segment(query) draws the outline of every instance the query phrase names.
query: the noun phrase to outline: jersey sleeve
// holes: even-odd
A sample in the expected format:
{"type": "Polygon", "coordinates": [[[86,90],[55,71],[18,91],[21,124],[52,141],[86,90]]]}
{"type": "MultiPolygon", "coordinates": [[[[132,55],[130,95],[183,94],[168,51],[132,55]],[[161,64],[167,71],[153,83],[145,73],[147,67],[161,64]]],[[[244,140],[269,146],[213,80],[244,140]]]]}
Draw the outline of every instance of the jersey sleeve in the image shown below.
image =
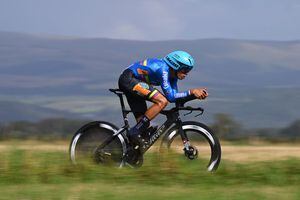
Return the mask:
{"type": "Polygon", "coordinates": [[[175,102],[177,99],[186,97],[190,95],[190,91],[189,90],[184,92],[178,92],[177,81],[177,80],[170,81],[168,77],[169,74],[167,70],[162,70],[162,76],[161,86],[164,93],[169,102],[175,102]]]}

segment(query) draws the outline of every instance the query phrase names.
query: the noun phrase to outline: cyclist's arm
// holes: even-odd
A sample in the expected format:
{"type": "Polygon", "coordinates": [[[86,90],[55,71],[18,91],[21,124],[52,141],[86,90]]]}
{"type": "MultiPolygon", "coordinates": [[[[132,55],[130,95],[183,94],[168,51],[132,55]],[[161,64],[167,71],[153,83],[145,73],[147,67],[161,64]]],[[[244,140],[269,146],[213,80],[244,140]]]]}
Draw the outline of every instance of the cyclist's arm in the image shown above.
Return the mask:
{"type": "Polygon", "coordinates": [[[168,77],[168,72],[164,71],[162,73],[162,84],[161,86],[164,93],[169,102],[176,102],[177,99],[184,98],[188,96],[190,96],[190,90],[182,92],[178,92],[177,83],[176,81],[173,81],[171,84],[168,77]]]}
{"type": "Polygon", "coordinates": [[[173,91],[173,93],[176,99],[183,98],[191,96],[191,90],[189,90],[182,92],[178,92],[177,79],[176,79],[172,81],[170,81],[170,84],[173,91]]]}

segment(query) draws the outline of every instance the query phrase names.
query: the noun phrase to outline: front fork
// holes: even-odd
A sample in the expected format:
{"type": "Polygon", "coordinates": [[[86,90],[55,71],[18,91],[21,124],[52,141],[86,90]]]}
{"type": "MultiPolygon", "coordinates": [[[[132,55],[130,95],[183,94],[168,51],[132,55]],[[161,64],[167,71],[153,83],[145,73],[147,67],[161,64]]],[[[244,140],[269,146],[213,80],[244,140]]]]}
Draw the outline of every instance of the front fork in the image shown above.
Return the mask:
{"type": "Polygon", "coordinates": [[[178,118],[177,121],[177,128],[182,140],[184,148],[183,149],[185,155],[188,159],[193,160],[197,158],[198,156],[198,151],[196,147],[191,145],[187,135],[185,131],[183,130],[182,126],[182,122],[180,118],[178,118]]]}
{"type": "Polygon", "coordinates": [[[191,146],[188,138],[186,133],[183,129],[182,126],[182,122],[180,118],[178,118],[176,123],[177,125],[178,132],[181,137],[183,143],[184,149],[184,151],[188,151],[190,147],[191,146]]]}

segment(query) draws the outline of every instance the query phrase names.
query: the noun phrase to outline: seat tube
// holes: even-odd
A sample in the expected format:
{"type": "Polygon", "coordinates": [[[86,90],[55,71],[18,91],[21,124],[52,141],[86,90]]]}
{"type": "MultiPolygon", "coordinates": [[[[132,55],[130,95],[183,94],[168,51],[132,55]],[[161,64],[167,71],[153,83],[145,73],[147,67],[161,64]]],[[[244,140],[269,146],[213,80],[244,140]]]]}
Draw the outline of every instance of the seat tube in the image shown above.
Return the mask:
{"type": "Polygon", "coordinates": [[[129,125],[127,115],[127,111],[126,113],[125,106],[123,96],[122,94],[118,94],[119,98],[120,98],[120,102],[121,106],[122,114],[124,121],[125,126],[128,126],[129,125]]]}

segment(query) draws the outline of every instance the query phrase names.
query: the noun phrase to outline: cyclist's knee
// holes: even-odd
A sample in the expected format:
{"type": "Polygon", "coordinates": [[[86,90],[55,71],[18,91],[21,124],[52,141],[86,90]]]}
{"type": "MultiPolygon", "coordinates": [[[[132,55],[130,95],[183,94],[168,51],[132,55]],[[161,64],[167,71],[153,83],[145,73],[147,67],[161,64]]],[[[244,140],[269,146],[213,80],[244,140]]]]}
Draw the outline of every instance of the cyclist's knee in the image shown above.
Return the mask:
{"type": "Polygon", "coordinates": [[[168,105],[168,101],[163,95],[159,94],[160,95],[157,95],[155,103],[162,109],[163,109],[168,105]]]}

